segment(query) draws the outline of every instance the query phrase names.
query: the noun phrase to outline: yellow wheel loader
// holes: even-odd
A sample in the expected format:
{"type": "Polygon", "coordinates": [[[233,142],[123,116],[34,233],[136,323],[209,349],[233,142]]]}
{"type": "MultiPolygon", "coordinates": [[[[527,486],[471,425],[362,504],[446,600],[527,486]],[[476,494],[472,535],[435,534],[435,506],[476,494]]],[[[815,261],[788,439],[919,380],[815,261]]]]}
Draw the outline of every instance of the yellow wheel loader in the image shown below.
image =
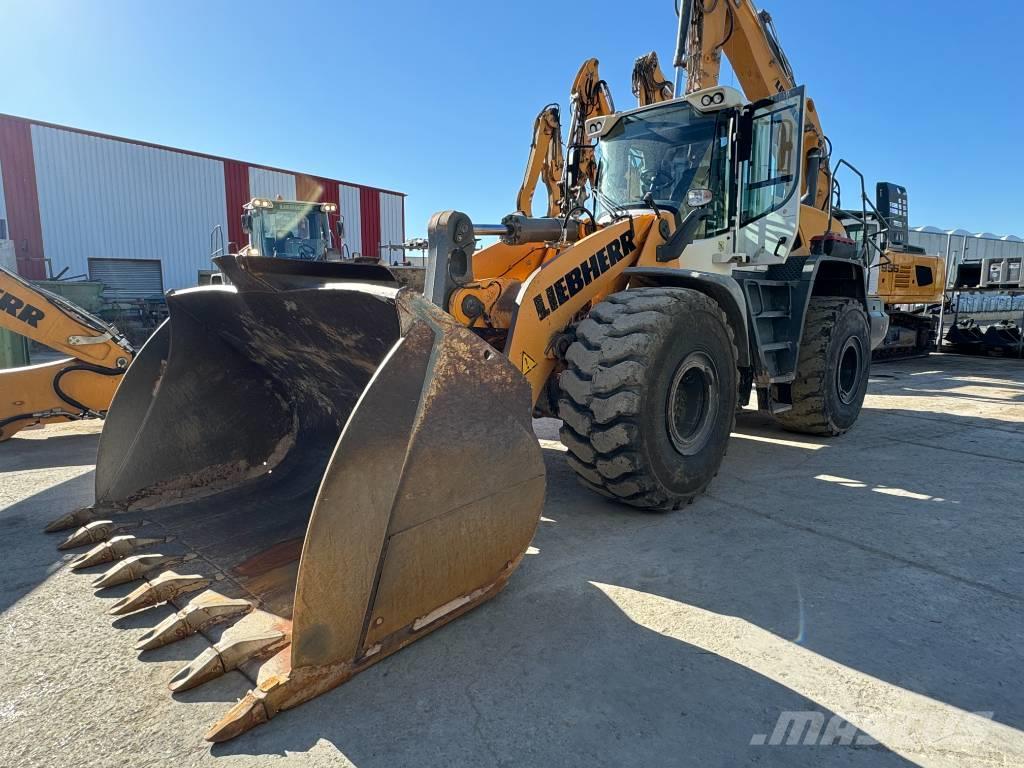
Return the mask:
{"type": "MultiPolygon", "coordinates": [[[[432,217],[424,296],[350,265],[232,256],[219,259],[231,284],[171,292],[168,320],[143,347],[118,390],[100,441],[94,504],[55,521],[49,530],[75,529],[61,547],[89,547],[71,567],[98,568],[96,588],[138,581],[138,587],[111,607],[115,615],[170,601],[177,612],[138,639],[143,651],[201,631],[213,644],[169,681],[176,692],[237,668],[255,685],[206,735],[212,741],[226,740],[334,686],[492,597],[515,570],[532,538],[543,504],[545,471],[531,415],[561,417],[570,464],[584,484],[605,496],[643,509],[676,509],[703,491],[719,469],[738,406],[753,396],[788,429],[836,435],[854,426],[864,397],[872,344],[884,335],[884,315],[866,299],[864,254],[832,215],[828,158],[811,104],[798,86],[751,98],[717,84],[668,99],[663,86],[643,89],[645,106],[615,113],[591,60],[574,86],[566,168],[557,215],[535,218],[520,210],[497,225],[474,224],[467,214],[447,210],[432,217]],[[484,235],[499,240],[477,251],[484,235]]],[[[764,32],[743,16],[733,31],[757,43],[759,60],[775,64],[764,32]]],[[[691,15],[685,2],[679,37],[685,48],[691,15]]],[[[645,78],[661,83],[654,61],[646,61],[645,78]]]]}
{"type": "Polygon", "coordinates": [[[131,344],[117,329],[60,296],[33,285],[7,269],[0,267],[0,326],[70,356],[53,362],[0,370],[0,442],[7,440],[20,430],[33,425],[102,417],[106,414],[116,389],[134,354],[131,344]]]}

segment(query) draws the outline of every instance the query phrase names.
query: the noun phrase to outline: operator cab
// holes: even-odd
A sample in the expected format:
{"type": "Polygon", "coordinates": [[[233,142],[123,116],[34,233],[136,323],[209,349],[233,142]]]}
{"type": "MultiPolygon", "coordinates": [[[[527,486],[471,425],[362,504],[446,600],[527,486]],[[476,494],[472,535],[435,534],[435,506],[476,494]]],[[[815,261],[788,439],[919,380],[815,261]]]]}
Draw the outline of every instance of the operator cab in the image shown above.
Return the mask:
{"type": "Polygon", "coordinates": [[[596,220],[604,222],[626,215],[666,211],[697,240],[713,240],[714,259],[768,264],[784,261],[795,240],[798,224],[804,96],[802,87],[749,105],[735,88],[714,87],[648,106],[592,119],[586,124],[589,137],[596,140],[597,174],[594,191],[596,220]]]}
{"type": "Polygon", "coordinates": [[[243,207],[242,228],[250,236],[246,255],[295,259],[309,261],[324,261],[332,247],[332,234],[328,214],[337,213],[337,204],[275,200],[254,198],[243,207]]]}
{"type": "Polygon", "coordinates": [[[714,88],[656,104],[591,120],[587,126],[589,137],[600,139],[597,146],[598,168],[595,196],[598,218],[611,218],[631,210],[656,208],[666,210],[677,216],[684,215],[692,208],[710,206],[712,218],[724,219],[728,197],[729,117],[743,102],[742,95],[730,88],[714,88]]]}

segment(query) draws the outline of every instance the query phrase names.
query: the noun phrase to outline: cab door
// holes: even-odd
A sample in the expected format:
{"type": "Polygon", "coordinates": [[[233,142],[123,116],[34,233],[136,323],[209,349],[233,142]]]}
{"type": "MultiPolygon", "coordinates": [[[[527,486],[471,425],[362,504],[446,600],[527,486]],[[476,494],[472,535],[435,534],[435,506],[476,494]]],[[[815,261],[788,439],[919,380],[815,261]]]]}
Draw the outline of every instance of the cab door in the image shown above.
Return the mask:
{"type": "Polygon", "coordinates": [[[805,90],[802,86],[748,106],[741,117],[737,138],[738,222],[737,251],[747,256],[749,263],[771,264],[783,262],[793,246],[798,227],[802,169],[805,90]]]}

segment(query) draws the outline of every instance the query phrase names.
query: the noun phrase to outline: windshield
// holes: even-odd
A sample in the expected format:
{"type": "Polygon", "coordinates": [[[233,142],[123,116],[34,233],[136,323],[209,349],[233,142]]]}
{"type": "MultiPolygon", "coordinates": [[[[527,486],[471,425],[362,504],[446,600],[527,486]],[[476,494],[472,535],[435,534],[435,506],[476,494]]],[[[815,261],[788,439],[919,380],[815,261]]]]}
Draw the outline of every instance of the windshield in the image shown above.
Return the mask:
{"type": "Polygon", "coordinates": [[[596,195],[599,211],[610,212],[617,208],[643,206],[645,195],[650,194],[658,206],[678,211],[685,201],[687,191],[693,188],[709,188],[716,121],[715,115],[699,115],[686,102],[624,116],[599,142],[597,150],[599,161],[596,195]]]}
{"type": "Polygon", "coordinates": [[[261,212],[263,251],[266,255],[305,259],[313,259],[320,258],[326,246],[324,242],[325,229],[321,220],[324,214],[320,210],[303,207],[293,209],[277,208],[261,212]]]}

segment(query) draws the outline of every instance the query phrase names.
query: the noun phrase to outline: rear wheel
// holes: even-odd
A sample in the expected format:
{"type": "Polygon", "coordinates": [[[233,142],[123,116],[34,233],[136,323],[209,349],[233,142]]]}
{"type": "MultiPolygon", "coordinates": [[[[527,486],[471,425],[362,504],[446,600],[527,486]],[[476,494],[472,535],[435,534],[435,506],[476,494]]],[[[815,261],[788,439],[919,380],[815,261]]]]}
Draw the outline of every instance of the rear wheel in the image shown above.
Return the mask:
{"type": "Polygon", "coordinates": [[[850,429],[859,417],[866,391],[871,359],[869,320],[863,306],[856,300],[840,298],[812,297],[808,308],[797,368],[797,377],[792,386],[792,409],[775,417],[786,430],[817,435],[839,435],[850,429]]]}
{"type": "Polygon", "coordinates": [[[734,419],[737,394],[736,351],[727,319],[716,301],[697,291],[679,288],[642,288],[614,294],[595,307],[577,329],[577,340],[567,349],[567,369],[560,377],[559,415],[563,420],[561,439],[568,449],[568,462],[584,485],[608,497],[639,507],[651,509],[677,509],[703,491],[720,467],[734,419]]]}

